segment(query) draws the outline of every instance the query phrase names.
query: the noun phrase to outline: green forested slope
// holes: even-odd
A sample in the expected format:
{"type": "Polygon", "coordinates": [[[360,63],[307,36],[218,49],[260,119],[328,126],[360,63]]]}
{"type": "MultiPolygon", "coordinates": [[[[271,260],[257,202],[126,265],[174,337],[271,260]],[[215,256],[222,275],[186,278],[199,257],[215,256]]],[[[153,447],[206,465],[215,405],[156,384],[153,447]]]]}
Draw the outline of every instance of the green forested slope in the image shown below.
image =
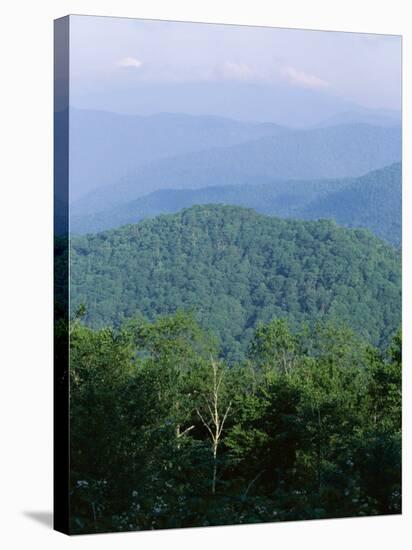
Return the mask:
{"type": "Polygon", "coordinates": [[[193,207],[174,215],[162,216],[116,230],[72,239],[71,262],[71,302],[73,309],[83,302],[87,310],[86,322],[92,326],[118,325],[125,319],[140,313],[151,318],[181,309],[191,309],[202,326],[211,330],[221,342],[224,355],[233,358],[242,356],[257,324],[278,317],[287,317],[293,324],[305,321],[336,319],[349,324],[369,341],[380,345],[386,343],[400,323],[400,254],[365,230],[346,230],[329,221],[304,222],[266,217],[239,207],[210,205],[193,207]]]}

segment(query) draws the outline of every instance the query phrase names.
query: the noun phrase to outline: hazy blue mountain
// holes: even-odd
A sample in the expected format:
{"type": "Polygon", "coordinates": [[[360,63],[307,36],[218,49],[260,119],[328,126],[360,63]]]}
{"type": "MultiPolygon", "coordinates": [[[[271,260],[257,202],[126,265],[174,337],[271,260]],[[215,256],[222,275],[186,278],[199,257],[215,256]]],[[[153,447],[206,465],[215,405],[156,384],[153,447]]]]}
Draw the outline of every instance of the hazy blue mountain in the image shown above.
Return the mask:
{"type": "Polygon", "coordinates": [[[214,116],[193,116],[182,114],[161,113],[150,116],[124,115],[100,111],[72,109],[70,113],[70,183],[71,201],[95,188],[116,182],[122,177],[138,167],[155,160],[216,147],[229,146],[269,135],[286,132],[287,129],[270,123],[264,124],[242,122],[214,116]]]}
{"type": "Polygon", "coordinates": [[[160,190],[107,211],[97,213],[93,215],[73,216],[71,220],[71,229],[73,233],[96,232],[136,222],[146,218],[168,213],[173,213],[196,204],[229,204],[253,208],[259,213],[284,217],[307,219],[327,218],[349,227],[365,227],[370,229],[378,236],[396,245],[401,243],[401,164],[398,163],[356,178],[324,180],[293,180],[279,181],[261,185],[215,186],[198,189],[180,190],[160,190]]]}
{"type": "Polygon", "coordinates": [[[355,180],[345,187],[318,198],[307,205],[300,213],[300,218],[309,219],[330,218],[342,225],[349,227],[366,227],[373,231],[376,235],[396,245],[401,245],[402,223],[402,165],[398,163],[380,170],[375,171],[355,180]]]}
{"type": "Polygon", "coordinates": [[[257,211],[264,214],[272,214],[282,217],[288,217],[299,214],[308,203],[328,193],[335,191],[352,182],[352,178],[345,179],[317,180],[280,180],[266,184],[246,185],[211,186],[199,189],[162,189],[111,209],[93,214],[77,215],[71,215],[71,232],[81,234],[100,231],[138,222],[143,219],[161,214],[173,213],[196,204],[229,204],[253,208],[257,211]]]}
{"type": "Polygon", "coordinates": [[[387,109],[376,109],[359,108],[351,110],[344,111],[326,119],[315,125],[315,127],[325,127],[343,124],[351,124],[362,123],[377,126],[395,126],[401,124],[402,117],[401,112],[387,109]]]}
{"type": "Polygon", "coordinates": [[[229,147],[222,147],[153,162],[139,168],[131,175],[112,185],[97,189],[72,204],[72,215],[91,214],[120,205],[159,189],[193,189],[215,185],[233,185],[269,183],[275,179],[312,179],[354,177],[401,160],[401,127],[379,127],[362,124],[356,124],[306,130],[300,130],[285,132],[229,147]]]}
{"type": "Polygon", "coordinates": [[[312,179],[354,177],[362,175],[369,171],[386,166],[401,159],[401,127],[376,127],[368,125],[357,124],[307,130],[289,131],[225,148],[217,148],[158,161],[141,167],[132,175],[111,186],[107,186],[90,193],[72,204],[72,215],[91,214],[113,208],[159,189],[192,189],[219,185],[244,185],[268,183],[280,179],[312,179]]]}
{"type": "Polygon", "coordinates": [[[303,127],[313,125],[343,112],[363,110],[358,104],[322,89],[310,89],[279,81],[274,84],[228,80],[215,82],[202,80],[197,82],[165,82],[160,85],[156,83],[141,82],[140,84],[133,82],[124,89],[107,87],[89,95],[84,93],[75,98],[75,105],[84,109],[97,109],[142,115],[150,115],[159,111],[160,104],[163,111],[178,113],[182,112],[194,115],[214,115],[247,121],[273,122],[284,126],[303,127]]]}

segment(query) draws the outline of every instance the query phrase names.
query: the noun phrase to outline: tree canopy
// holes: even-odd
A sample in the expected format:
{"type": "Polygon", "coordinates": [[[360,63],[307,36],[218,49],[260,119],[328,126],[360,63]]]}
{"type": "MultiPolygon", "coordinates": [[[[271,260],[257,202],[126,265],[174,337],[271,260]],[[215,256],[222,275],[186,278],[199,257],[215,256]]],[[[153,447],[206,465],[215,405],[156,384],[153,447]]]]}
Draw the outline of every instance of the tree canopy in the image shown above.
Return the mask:
{"type": "Polygon", "coordinates": [[[194,311],[197,322],[220,342],[225,357],[235,360],[243,358],[258,322],[268,323],[272,318],[285,318],[294,326],[306,321],[335,320],[347,324],[373,345],[385,347],[400,323],[401,284],[400,253],[365,230],[344,229],[327,220],[307,222],[262,216],[251,210],[232,206],[208,205],[193,207],[174,215],[166,215],[115,230],[71,239],[70,267],[71,303],[74,312],[81,302],[87,306],[86,324],[96,328],[108,325],[118,327],[126,320],[140,314],[153,320],[159,315],[172,314],[180,310],[194,311]]]}
{"type": "Polygon", "coordinates": [[[118,329],[90,329],[78,318],[72,321],[70,350],[71,478],[71,533],[132,530],[399,513],[401,509],[401,372],[400,368],[401,342],[399,333],[382,353],[347,328],[330,323],[304,324],[293,330],[284,319],[275,319],[257,328],[244,361],[230,365],[220,357],[215,345],[191,316],[181,313],[151,322],[139,317],[118,329]]]}

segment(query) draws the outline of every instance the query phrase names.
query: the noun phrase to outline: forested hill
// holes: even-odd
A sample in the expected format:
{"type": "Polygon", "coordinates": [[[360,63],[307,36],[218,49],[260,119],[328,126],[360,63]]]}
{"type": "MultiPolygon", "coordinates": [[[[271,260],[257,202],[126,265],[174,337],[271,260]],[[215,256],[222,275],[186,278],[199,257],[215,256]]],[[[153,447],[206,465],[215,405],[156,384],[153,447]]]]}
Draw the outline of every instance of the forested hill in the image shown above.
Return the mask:
{"type": "Polygon", "coordinates": [[[150,318],[182,309],[192,309],[202,325],[212,331],[221,342],[224,355],[233,358],[241,357],[258,323],[285,316],[292,322],[337,319],[350,325],[371,342],[385,344],[401,323],[400,254],[367,231],[343,229],[330,221],[307,222],[266,217],[251,210],[233,206],[210,205],[196,206],[173,215],[165,215],[116,230],[72,239],[71,262],[71,305],[74,310],[82,303],[87,307],[86,322],[92,326],[118,325],[125,319],[140,313],[150,318]]]}
{"type": "Polygon", "coordinates": [[[371,229],[377,236],[399,246],[401,239],[401,171],[401,164],[397,163],[390,166],[370,172],[358,178],[311,180],[293,180],[281,181],[260,185],[252,184],[237,186],[213,186],[200,189],[170,189],[160,190],[109,210],[94,214],[71,217],[71,231],[80,234],[105,230],[132,223],[164,213],[173,213],[196,204],[207,204],[212,203],[229,204],[253,208],[263,214],[302,219],[333,219],[341,225],[351,227],[362,227],[371,229]]]}

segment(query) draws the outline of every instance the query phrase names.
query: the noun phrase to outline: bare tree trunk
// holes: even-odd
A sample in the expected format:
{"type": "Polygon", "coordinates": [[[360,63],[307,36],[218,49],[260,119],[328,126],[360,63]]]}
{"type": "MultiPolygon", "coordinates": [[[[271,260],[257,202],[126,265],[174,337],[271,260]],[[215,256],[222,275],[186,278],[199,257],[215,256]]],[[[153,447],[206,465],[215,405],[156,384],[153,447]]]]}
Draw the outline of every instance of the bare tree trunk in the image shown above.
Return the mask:
{"type": "Polygon", "coordinates": [[[223,428],[231,407],[231,402],[230,402],[221,418],[219,413],[221,393],[221,385],[223,377],[223,371],[219,375],[218,364],[212,359],[213,378],[212,383],[212,389],[210,398],[205,398],[207,407],[209,414],[209,418],[207,422],[199,409],[196,409],[197,414],[208,431],[211,437],[213,458],[212,487],[212,492],[214,495],[216,491],[217,469],[217,454],[223,428]]]}

